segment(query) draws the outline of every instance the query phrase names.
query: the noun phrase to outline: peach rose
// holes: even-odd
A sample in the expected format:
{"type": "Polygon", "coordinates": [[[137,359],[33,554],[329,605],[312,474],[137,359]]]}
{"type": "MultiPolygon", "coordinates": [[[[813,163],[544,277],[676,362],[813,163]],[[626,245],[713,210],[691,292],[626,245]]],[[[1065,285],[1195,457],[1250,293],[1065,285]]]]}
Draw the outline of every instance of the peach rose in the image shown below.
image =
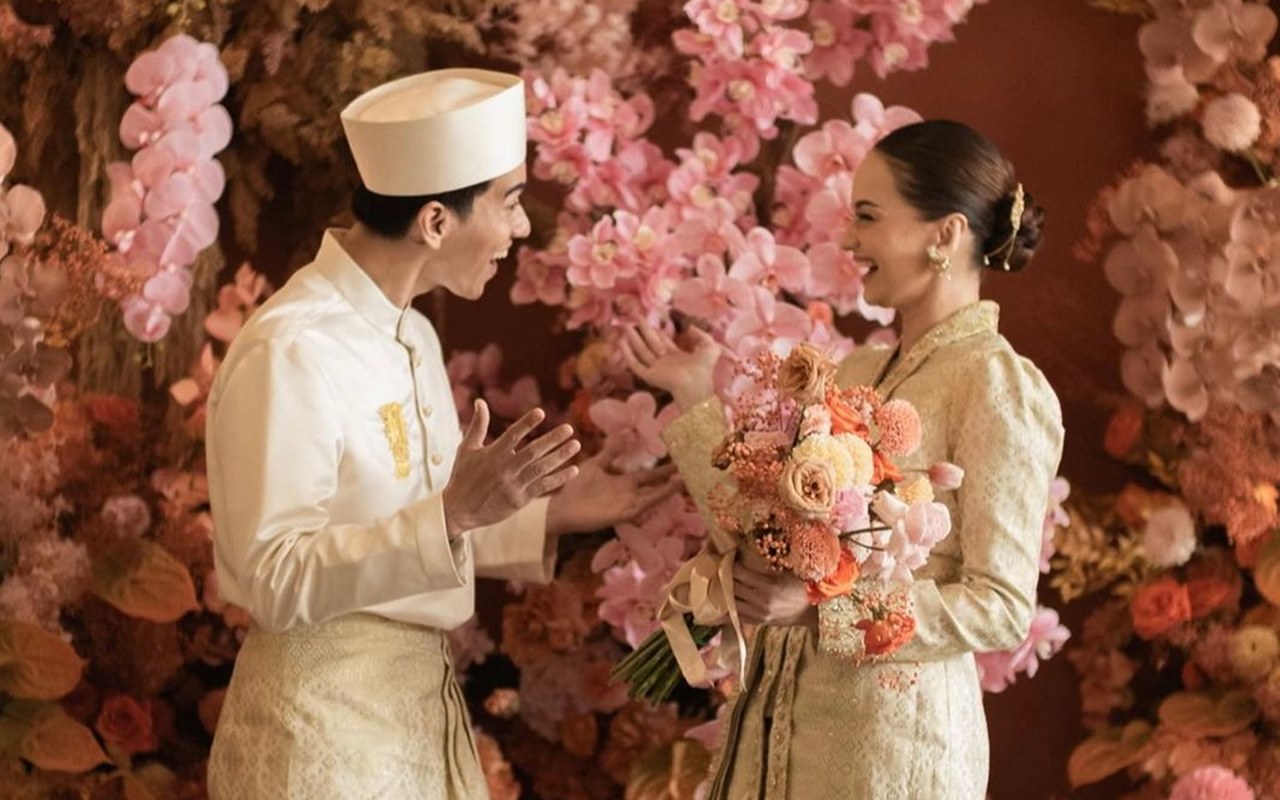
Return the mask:
{"type": "Polygon", "coordinates": [[[1117,409],[1110,419],[1104,438],[1104,450],[1113,458],[1122,459],[1131,452],[1141,436],[1144,424],[1143,408],[1138,404],[1126,402],[1117,409]]]}
{"type": "Polygon", "coordinates": [[[829,514],[834,506],[836,491],[836,479],[835,472],[831,465],[812,459],[788,460],[783,468],[779,483],[779,491],[783,501],[808,518],[820,518],[829,514]]]}
{"type": "Polygon", "coordinates": [[[1239,602],[1241,587],[1217,577],[1207,577],[1189,580],[1186,587],[1190,600],[1193,617],[1199,618],[1221,609],[1227,609],[1239,602]]]}
{"type": "Polygon", "coordinates": [[[802,403],[819,402],[825,397],[828,383],[835,371],[835,366],[822,352],[812,345],[804,343],[795,346],[779,368],[778,381],[781,391],[802,403]]]}
{"type": "Polygon", "coordinates": [[[1187,587],[1171,577],[1165,577],[1141,587],[1131,599],[1130,609],[1135,631],[1139,637],[1149,640],[1158,637],[1192,618],[1192,604],[1187,587]]]}
{"type": "Polygon", "coordinates": [[[154,750],[159,745],[154,733],[149,703],[140,704],[131,697],[124,695],[116,695],[106,699],[103,703],[96,722],[96,729],[105,741],[131,754],[154,750]]]}
{"type": "Polygon", "coordinates": [[[806,590],[810,604],[815,606],[832,598],[848,594],[854,584],[860,576],[860,567],[854,557],[848,550],[841,548],[840,558],[836,568],[831,574],[817,581],[806,582],[806,590]]]}

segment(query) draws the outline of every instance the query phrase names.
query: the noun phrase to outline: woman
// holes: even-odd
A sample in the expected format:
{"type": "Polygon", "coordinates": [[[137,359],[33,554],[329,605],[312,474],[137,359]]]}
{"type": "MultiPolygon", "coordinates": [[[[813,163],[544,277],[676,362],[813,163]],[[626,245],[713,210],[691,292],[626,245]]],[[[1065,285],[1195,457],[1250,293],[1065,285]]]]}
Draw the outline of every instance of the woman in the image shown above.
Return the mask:
{"type": "MultiPolygon", "coordinates": [[[[1027,265],[1039,241],[1043,212],[1025,195],[1008,162],[991,142],[964,124],[931,120],[899,129],[880,141],[858,170],[853,185],[854,216],[844,242],[863,268],[865,299],[897,311],[902,333],[895,349],[861,347],[840,366],[836,379],[842,386],[874,384],[885,397],[913,402],[924,422],[923,446],[901,467],[922,469],[942,460],[957,463],[967,472],[959,490],[937,494],[953,515],[952,534],[939,544],[906,591],[915,609],[916,637],[886,660],[854,664],[858,612],[849,598],[835,598],[813,609],[798,578],[735,569],[736,596],[745,620],[762,625],[753,643],[745,684],[729,710],[711,800],[981,800],[986,792],[989,745],[974,652],[1008,649],[1023,641],[1033,616],[1046,497],[1060,458],[1063,434],[1057,398],[1043,376],[997,332],[998,306],[978,298],[983,271],[1017,272],[1027,265]]],[[[651,330],[631,330],[623,349],[637,376],[671,393],[686,412],[665,433],[674,459],[705,513],[706,494],[721,476],[710,464],[710,453],[726,431],[719,403],[710,399],[717,344],[700,332],[690,352],[651,330]]]]}

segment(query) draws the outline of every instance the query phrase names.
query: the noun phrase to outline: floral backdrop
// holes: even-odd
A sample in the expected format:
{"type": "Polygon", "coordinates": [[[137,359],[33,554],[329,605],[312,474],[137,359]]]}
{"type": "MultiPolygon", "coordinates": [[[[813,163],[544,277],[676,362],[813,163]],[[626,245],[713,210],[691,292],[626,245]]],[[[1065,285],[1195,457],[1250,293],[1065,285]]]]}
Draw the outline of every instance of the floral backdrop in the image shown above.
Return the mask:
{"type": "MultiPolygon", "coordinates": [[[[612,347],[621,324],[703,325],[726,345],[718,388],[728,398],[734,363],[807,340],[839,356],[856,346],[835,328],[838,315],[886,326],[893,315],[862,301],[858,269],[835,242],[848,211],[852,172],[878,138],[919,115],[862,93],[837,116],[820,119],[815,87],[927,66],[930,47],[962,34],[971,0],[597,0],[457,0],[426,7],[380,0],[182,0],[169,4],[64,0],[0,3],[0,122],[0,447],[0,784],[6,797],[203,798],[203,764],[247,615],[219,598],[208,542],[213,530],[203,469],[203,400],[227,344],[272,287],[243,259],[262,250],[266,230],[290,230],[291,263],[309,260],[303,244],[342,215],[354,178],[333,110],[380,81],[423,68],[475,63],[525,71],[539,208],[534,244],[520,249],[512,302],[561,309],[553,335],[572,343],[556,386],[506,378],[499,347],[452,354],[448,367],[461,414],[479,394],[507,421],[535,403],[558,405],[593,447],[608,448],[619,470],[645,469],[666,456],[659,434],[675,413],[669,399],[633,382],[612,347]]],[[[1114,590],[1070,654],[1083,673],[1087,721],[1099,731],[1075,753],[1071,778],[1081,784],[1129,767],[1162,791],[1203,765],[1196,786],[1244,779],[1265,796],[1269,679],[1258,664],[1276,662],[1274,595],[1253,582],[1275,558],[1276,438],[1272,420],[1277,358],[1266,182],[1274,152],[1275,78],[1264,56],[1275,25],[1258,3],[1126,4],[1153,17],[1140,42],[1151,69],[1150,104],[1164,159],[1140,169],[1099,200],[1095,240],[1081,244],[1125,297],[1115,328],[1125,345],[1124,380],[1137,397],[1108,441],[1143,474],[1122,499],[1071,498],[1061,478],[1046,503],[1043,567],[1064,597],[1114,590]],[[1162,700],[1178,697],[1189,720],[1208,704],[1244,726],[1192,734],[1166,723],[1162,700]],[[1222,663],[1183,669],[1196,647],[1220,657],[1237,638],[1261,653],[1248,680],[1222,663]],[[1199,611],[1155,632],[1147,616],[1176,618],[1181,590],[1199,611]],[[1203,578],[1240,588],[1205,595],[1189,592],[1203,578]],[[1174,674],[1201,683],[1153,695],[1174,674]]],[[[509,586],[497,619],[473,620],[453,635],[493,797],[692,797],[704,778],[730,676],[654,707],[632,702],[608,678],[613,664],[652,631],[662,587],[705,532],[691,501],[675,496],[641,521],[571,543],[555,585],[509,586]]],[[[997,692],[1059,650],[1070,635],[1046,606],[1021,648],[981,657],[984,688],[997,692]]]]}

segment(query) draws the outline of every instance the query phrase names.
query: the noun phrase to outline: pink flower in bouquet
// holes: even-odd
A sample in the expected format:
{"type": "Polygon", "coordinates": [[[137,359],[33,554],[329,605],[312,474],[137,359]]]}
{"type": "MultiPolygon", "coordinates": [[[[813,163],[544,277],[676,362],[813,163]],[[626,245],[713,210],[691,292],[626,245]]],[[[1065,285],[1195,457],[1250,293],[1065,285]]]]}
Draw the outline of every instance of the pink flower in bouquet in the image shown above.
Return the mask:
{"type": "Polygon", "coordinates": [[[856,24],[855,12],[845,3],[828,0],[819,0],[812,5],[808,16],[814,48],[805,61],[806,72],[814,81],[825,77],[833,84],[840,87],[848,85],[853,78],[856,61],[864,57],[873,38],[870,32],[860,29],[856,24]]]}
{"type": "Polygon", "coordinates": [[[858,489],[845,489],[838,493],[835,504],[832,509],[831,524],[838,530],[844,532],[867,526],[869,520],[869,508],[865,496],[858,489]]]}
{"type": "Polygon", "coordinates": [[[1170,800],[1255,800],[1255,794],[1246,782],[1230,770],[1217,766],[1205,766],[1185,775],[1175,783],[1170,796],[1170,800]]]}
{"type": "Polygon", "coordinates": [[[963,468],[948,462],[939,462],[928,469],[928,476],[935,488],[945,491],[953,491],[959,488],[965,475],[963,468]]]}
{"type": "MultiPolygon", "coordinates": [[[[666,448],[660,436],[663,425],[657,412],[655,396],[647,392],[634,392],[625,402],[611,398],[601,400],[592,405],[589,412],[590,419],[606,436],[608,451],[617,453],[612,462],[615,467],[626,472],[650,467],[661,457],[666,454],[666,448]]],[[[668,407],[666,412],[669,417],[675,413],[668,407]]]]}
{"type": "Polygon", "coordinates": [[[829,410],[825,406],[816,404],[805,407],[802,413],[799,435],[800,440],[812,435],[830,435],[832,422],[829,410]]]}
{"type": "Polygon", "coordinates": [[[1030,632],[1022,644],[1012,650],[994,653],[977,653],[981,685],[987,692],[1000,692],[1016,681],[1017,673],[1025,673],[1028,678],[1034,677],[1041,661],[1047,660],[1059,652],[1071,635],[1069,630],[1060,623],[1058,613],[1053,609],[1040,607],[1032,622],[1030,632]]]}
{"type": "Polygon", "coordinates": [[[804,581],[819,581],[834,572],[839,565],[843,549],[835,532],[826,523],[814,521],[799,525],[789,531],[791,547],[789,565],[792,571],[804,581]]]}
{"type": "Polygon", "coordinates": [[[895,399],[884,404],[875,413],[875,421],[880,430],[879,448],[885,453],[892,456],[906,456],[915,451],[920,445],[922,434],[922,425],[916,409],[908,401],[895,399]]]}

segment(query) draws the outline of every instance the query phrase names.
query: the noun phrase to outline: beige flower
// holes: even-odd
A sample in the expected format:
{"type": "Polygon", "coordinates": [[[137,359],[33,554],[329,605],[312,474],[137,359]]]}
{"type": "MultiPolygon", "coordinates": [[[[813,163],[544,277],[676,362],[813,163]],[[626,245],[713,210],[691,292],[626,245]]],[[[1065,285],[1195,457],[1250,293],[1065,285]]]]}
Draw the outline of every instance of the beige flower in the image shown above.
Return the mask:
{"type": "Polygon", "coordinates": [[[1233,633],[1230,645],[1230,656],[1232,665],[1237,675],[1249,684],[1263,679],[1280,663],[1280,640],[1274,630],[1260,626],[1247,626],[1233,633]]]}
{"type": "Polygon", "coordinates": [[[802,342],[794,348],[779,368],[779,386],[783,393],[792,397],[802,403],[820,402],[825,396],[827,385],[835,370],[835,366],[822,352],[812,345],[802,342]]]}
{"type": "Polygon", "coordinates": [[[810,460],[789,460],[784,467],[780,480],[779,488],[782,499],[802,514],[811,518],[820,518],[829,514],[834,504],[837,489],[835,471],[828,462],[810,460]]]}
{"type": "Polygon", "coordinates": [[[798,462],[812,460],[830,465],[834,473],[834,485],[837,490],[853,487],[860,473],[855,473],[856,465],[845,435],[835,436],[815,434],[807,437],[792,450],[791,459],[798,462]]]}
{"type": "Polygon", "coordinates": [[[1231,93],[1208,102],[1203,112],[1202,125],[1205,137],[1210,143],[1222,150],[1230,152],[1238,152],[1247,150],[1256,142],[1261,132],[1261,114],[1257,107],[1249,98],[1237,93],[1231,93]]]}
{"type": "Polygon", "coordinates": [[[934,496],[931,483],[927,475],[917,473],[908,477],[896,487],[896,495],[905,503],[909,505],[926,502],[933,502],[934,496]]]}
{"type": "Polygon", "coordinates": [[[835,438],[847,448],[853,464],[852,477],[852,485],[859,486],[870,483],[874,474],[874,455],[872,449],[865,439],[854,434],[838,434],[835,438]]]}

